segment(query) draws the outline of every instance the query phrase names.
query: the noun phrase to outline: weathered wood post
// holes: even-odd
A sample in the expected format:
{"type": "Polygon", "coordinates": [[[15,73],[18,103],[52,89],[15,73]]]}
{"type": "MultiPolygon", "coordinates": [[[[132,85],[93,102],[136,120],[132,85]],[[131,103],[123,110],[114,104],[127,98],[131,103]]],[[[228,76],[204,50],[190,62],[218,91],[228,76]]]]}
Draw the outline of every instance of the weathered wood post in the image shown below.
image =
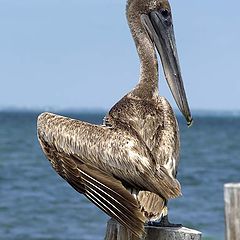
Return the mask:
{"type": "MultiPolygon", "coordinates": [[[[141,240],[201,240],[201,232],[183,227],[181,228],[171,228],[157,227],[153,227],[147,226],[146,228],[145,226],[146,236],[141,240]]],[[[131,234],[123,227],[119,224],[114,219],[110,219],[108,222],[106,236],[105,235],[105,240],[140,240],[131,234]]]]}
{"type": "Polygon", "coordinates": [[[226,240],[239,240],[240,238],[240,183],[230,183],[224,185],[224,191],[225,211],[225,224],[226,240]]]}

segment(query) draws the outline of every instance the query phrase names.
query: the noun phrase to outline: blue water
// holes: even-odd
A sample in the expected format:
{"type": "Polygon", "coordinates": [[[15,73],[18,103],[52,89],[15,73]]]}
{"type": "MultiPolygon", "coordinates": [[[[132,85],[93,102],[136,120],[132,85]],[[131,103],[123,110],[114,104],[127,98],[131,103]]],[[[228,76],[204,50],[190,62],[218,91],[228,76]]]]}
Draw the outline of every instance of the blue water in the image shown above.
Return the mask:
{"type": "MultiPolygon", "coordinates": [[[[35,240],[39,239],[58,240],[99,240],[103,238],[108,217],[81,195],[76,192],[55,173],[41,151],[36,138],[36,118],[39,113],[25,112],[0,112],[0,239],[7,240],[35,240]]],[[[180,119],[182,146],[181,162],[179,172],[179,179],[182,185],[183,197],[170,201],[170,217],[172,221],[202,231],[205,239],[218,240],[224,239],[224,217],[223,184],[227,182],[240,182],[240,117],[220,113],[211,115],[205,114],[195,114],[195,124],[189,130],[180,119]]],[[[104,113],[86,114],[63,113],[66,115],[95,123],[101,123],[104,113]]]]}

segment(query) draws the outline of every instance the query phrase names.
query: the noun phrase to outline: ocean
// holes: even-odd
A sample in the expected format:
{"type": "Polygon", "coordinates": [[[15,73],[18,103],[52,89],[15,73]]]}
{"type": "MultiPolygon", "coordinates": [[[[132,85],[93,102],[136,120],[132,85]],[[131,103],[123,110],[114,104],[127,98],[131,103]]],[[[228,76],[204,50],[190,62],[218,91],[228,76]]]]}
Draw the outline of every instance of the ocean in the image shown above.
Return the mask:
{"type": "MultiPolygon", "coordinates": [[[[4,111],[0,113],[0,240],[36,240],[40,239],[53,240],[99,240],[104,238],[108,217],[84,197],[76,192],[62,179],[54,171],[40,149],[36,135],[36,119],[39,112],[4,111]]],[[[233,182],[240,182],[240,114],[224,113],[196,112],[194,125],[188,129],[182,118],[179,118],[181,134],[181,159],[178,178],[182,185],[183,197],[169,201],[169,216],[171,221],[175,223],[181,223],[185,226],[201,231],[205,240],[224,240],[224,211],[223,188],[224,183],[233,182]]],[[[66,113],[61,114],[93,123],[101,123],[105,113],[66,113]]]]}

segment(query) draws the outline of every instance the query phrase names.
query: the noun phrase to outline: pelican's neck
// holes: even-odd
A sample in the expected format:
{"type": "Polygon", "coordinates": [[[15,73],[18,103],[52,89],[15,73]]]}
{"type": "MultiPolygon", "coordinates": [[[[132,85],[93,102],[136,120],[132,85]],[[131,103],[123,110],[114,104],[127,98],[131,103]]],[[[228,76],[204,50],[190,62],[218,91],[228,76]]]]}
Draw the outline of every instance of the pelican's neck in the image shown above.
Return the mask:
{"type": "Polygon", "coordinates": [[[131,17],[131,14],[128,14],[128,18],[129,26],[131,30],[133,38],[135,42],[137,50],[140,60],[140,79],[138,84],[131,93],[131,94],[141,98],[152,98],[158,96],[158,76],[159,78],[158,69],[158,62],[154,46],[143,26],[141,22],[140,17],[131,17]]]}

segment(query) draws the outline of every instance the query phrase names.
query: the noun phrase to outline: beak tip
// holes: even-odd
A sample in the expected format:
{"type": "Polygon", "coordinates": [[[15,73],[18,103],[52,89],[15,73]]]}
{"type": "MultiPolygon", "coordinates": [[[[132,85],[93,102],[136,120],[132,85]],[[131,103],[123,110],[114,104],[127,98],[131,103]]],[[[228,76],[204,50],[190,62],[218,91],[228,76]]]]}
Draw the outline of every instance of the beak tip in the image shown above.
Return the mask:
{"type": "Polygon", "coordinates": [[[193,118],[190,116],[191,117],[187,118],[187,124],[189,128],[193,125],[193,118]]]}

